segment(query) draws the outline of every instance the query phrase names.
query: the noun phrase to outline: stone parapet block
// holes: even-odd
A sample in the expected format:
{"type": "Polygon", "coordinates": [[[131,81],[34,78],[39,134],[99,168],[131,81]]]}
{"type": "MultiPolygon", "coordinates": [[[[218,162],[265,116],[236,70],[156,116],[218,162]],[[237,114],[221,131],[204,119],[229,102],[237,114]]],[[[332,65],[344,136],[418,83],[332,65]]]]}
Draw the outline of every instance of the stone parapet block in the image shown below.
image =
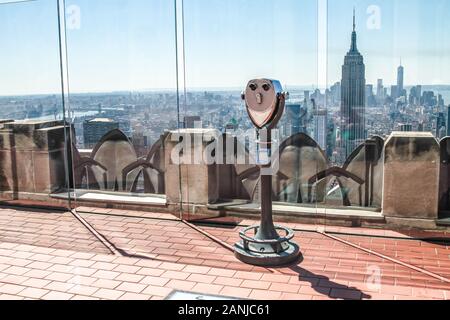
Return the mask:
{"type": "Polygon", "coordinates": [[[417,132],[393,132],[387,140],[385,145],[384,164],[383,201],[383,214],[387,217],[426,219],[437,219],[438,215],[439,176],[440,164],[440,148],[438,142],[431,133],[417,132]]]}

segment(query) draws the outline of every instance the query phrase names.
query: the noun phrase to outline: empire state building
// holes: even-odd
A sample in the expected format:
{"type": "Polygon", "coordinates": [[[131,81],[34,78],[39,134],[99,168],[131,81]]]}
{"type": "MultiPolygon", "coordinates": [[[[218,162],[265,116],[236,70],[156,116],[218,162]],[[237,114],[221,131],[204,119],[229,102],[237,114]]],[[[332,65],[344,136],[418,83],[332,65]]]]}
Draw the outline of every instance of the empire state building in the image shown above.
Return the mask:
{"type": "Polygon", "coordinates": [[[355,11],[353,14],[353,30],[351,40],[351,47],[345,58],[342,68],[341,93],[341,141],[340,145],[341,161],[345,161],[356,147],[365,141],[366,137],[365,124],[365,87],[366,83],[365,76],[365,68],[363,56],[359,52],[357,48],[357,39],[355,17],[355,11]]]}

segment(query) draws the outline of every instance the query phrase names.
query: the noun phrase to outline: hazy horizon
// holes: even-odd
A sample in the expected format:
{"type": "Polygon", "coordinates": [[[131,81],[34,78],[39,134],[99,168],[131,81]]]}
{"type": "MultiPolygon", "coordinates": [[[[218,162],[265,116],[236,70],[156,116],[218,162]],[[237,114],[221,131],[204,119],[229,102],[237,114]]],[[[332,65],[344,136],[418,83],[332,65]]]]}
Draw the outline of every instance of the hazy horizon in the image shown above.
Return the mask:
{"type": "MultiPolygon", "coordinates": [[[[99,91],[71,91],[67,94],[72,95],[106,94],[125,93],[149,93],[153,92],[156,93],[171,92],[176,93],[177,87],[171,88],[146,88],[129,90],[131,89],[118,89],[99,91]]],[[[206,91],[213,92],[215,91],[220,92],[231,91],[242,92],[246,84],[249,79],[245,79],[244,85],[240,87],[190,87],[186,88],[186,92],[199,92],[206,91]]],[[[311,92],[318,89],[323,93],[337,82],[334,82],[325,88],[313,85],[286,85],[282,84],[284,89],[291,90],[299,90],[303,91],[308,90],[311,92]]],[[[0,93],[0,97],[14,97],[37,96],[62,95],[61,91],[57,92],[48,92],[14,93],[0,93]]],[[[419,83],[415,84],[404,84],[404,89],[410,89],[415,86],[419,85],[423,88],[439,88],[445,90],[445,91],[450,90],[450,81],[449,83],[435,84],[423,84],[419,83]]],[[[387,84],[383,82],[383,86],[390,92],[391,86],[397,85],[395,83],[387,84]]],[[[374,91],[375,92],[377,83],[367,83],[367,85],[373,85],[374,91]]],[[[180,88],[179,92],[181,96],[184,92],[184,88],[180,88]]]]}
{"type": "MultiPolygon", "coordinates": [[[[169,93],[176,94],[176,88],[163,88],[161,89],[157,88],[155,89],[125,90],[104,91],[92,92],[70,92],[68,96],[83,95],[104,95],[119,94],[142,93],[169,93]]],[[[187,93],[217,92],[231,92],[238,93],[242,92],[242,88],[237,87],[233,88],[207,87],[209,88],[186,88],[187,93]]],[[[61,91],[51,93],[25,94],[10,94],[0,95],[0,98],[27,97],[36,97],[62,95],[61,91]]],[[[448,84],[431,85],[425,84],[426,85],[421,84],[423,90],[432,90],[430,89],[448,91],[448,101],[450,104],[450,83],[448,84]]],[[[296,86],[286,85],[284,89],[299,91],[305,91],[309,90],[311,93],[318,88],[323,95],[325,90],[317,87],[312,88],[308,86],[296,86]]],[[[408,90],[417,85],[405,85],[404,88],[408,90]]],[[[182,89],[178,91],[180,95],[184,95],[184,90],[182,89]]],[[[376,86],[374,86],[374,93],[375,95],[376,86]]],[[[388,86],[388,91],[390,90],[390,86],[388,86]]],[[[438,94],[440,92],[434,92],[438,94]]]]}

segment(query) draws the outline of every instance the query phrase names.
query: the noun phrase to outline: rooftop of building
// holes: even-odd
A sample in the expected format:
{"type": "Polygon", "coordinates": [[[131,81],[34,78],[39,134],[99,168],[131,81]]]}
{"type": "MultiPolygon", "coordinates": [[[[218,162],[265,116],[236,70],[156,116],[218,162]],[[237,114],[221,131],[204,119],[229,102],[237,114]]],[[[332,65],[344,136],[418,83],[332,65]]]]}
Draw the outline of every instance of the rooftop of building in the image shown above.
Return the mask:
{"type": "Polygon", "coordinates": [[[231,247],[238,239],[238,229],[255,221],[236,219],[237,225],[205,222],[194,225],[179,220],[175,216],[162,213],[80,207],[75,213],[2,207],[0,214],[0,299],[167,299],[176,289],[200,294],[255,299],[397,299],[450,299],[450,265],[449,234],[444,232],[427,233],[291,224],[287,224],[296,230],[296,240],[300,245],[303,257],[300,262],[281,268],[264,268],[243,264],[234,257],[231,247]]]}
{"type": "Polygon", "coordinates": [[[94,122],[98,122],[111,123],[116,122],[115,120],[108,118],[93,118],[95,119],[87,120],[85,121],[90,123],[94,122]]]}

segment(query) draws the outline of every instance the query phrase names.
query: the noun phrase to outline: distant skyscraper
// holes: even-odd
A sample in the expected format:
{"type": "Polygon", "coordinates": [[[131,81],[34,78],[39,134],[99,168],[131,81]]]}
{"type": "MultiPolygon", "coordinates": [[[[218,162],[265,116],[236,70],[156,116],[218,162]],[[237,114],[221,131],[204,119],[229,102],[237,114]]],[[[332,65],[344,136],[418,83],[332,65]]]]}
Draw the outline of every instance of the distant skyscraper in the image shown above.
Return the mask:
{"type": "Polygon", "coordinates": [[[421,85],[417,85],[416,88],[416,92],[417,98],[419,101],[420,104],[420,100],[422,93],[422,87],[421,85]]]}
{"type": "Polygon", "coordinates": [[[400,65],[397,70],[397,97],[405,96],[404,95],[404,67],[403,67],[400,62],[400,65]]]}
{"type": "Polygon", "coordinates": [[[441,94],[438,94],[438,106],[440,107],[444,107],[444,103],[445,103],[443,98],[441,94]]]}
{"type": "Polygon", "coordinates": [[[409,100],[408,100],[410,105],[415,105],[419,104],[417,102],[417,89],[414,85],[410,90],[409,100]]]}
{"type": "Polygon", "coordinates": [[[437,100],[435,96],[433,91],[424,91],[422,97],[422,102],[425,106],[432,107],[436,105],[437,104],[437,100]]]}
{"type": "Polygon", "coordinates": [[[358,145],[364,142],[366,138],[365,125],[365,68],[363,56],[359,52],[357,48],[357,39],[355,19],[355,12],[353,15],[353,29],[351,43],[351,47],[345,58],[342,68],[341,95],[341,161],[345,160],[358,145]]]}
{"type": "Polygon", "coordinates": [[[308,108],[310,100],[310,91],[306,90],[305,92],[304,90],[304,102],[306,107],[308,108]]]}
{"type": "Polygon", "coordinates": [[[384,92],[383,79],[378,79],[377,82],[377,87],[376,98],[378,103],[380,104],[384,102],[385,98],[384,92]]]}
{"type": "Polygon", "coordinates": [[[115,129],[119,129],[119,123],[111,119],[105,118],[97,118],[90,120],[86,120],[83,124],[84,148],[93,148],[101,139],[104,135],[111,131],[115,129]]]}
{"type": "Polygon", "coordinates": [[[410,92],[409,103],[413,105],[420,105],[421,101],[422,90],[422,86],[420,85],[416,85],[418,86],[413,86],[410,90],[410,92]]]}
{"type": "Polygon", "coordinates": [[[143,125],[139,123],[139,124],[135,125],[133,129],[133,134],[132,132],[131,140],[135,150],[138,155],[138,156],[142,156],[146,154],[148,152],[149,142],[149,138],[146,134],[143,125]]]}
{"type": "Polygon", "coordinates": [[[300,132],[306,133],[307,109],[299,104],[287,104],[285,107],[286,120],[285,129],[285,136],[291,136],[300,132]]]}
{"type": "Polygon", "coordinates": [[[290,136],[300,132],[300,113],[301,105],[299,104],[289,104],[285,106],[286,123],[285,126],[285,134],[286,136],[290,136]]]}
{"type": "Polygon", "coordinates": [[[378,79],[377,82],[377,95],[382,95],[383,93],[383,79],[378,79]]]}
{"type": "Polygon", "coordinates": [[[334,105],[339,104],[341,100],[341,86],[340,82],[336,82],[335,84],[330,87],[331,101],[333,106],[334,105]]]}
{"type": "Polygon", "coordinates": [[[314,139],[322,149],[322,150],[326,150],[327,146],[327,111],[322,109],[323,110],[318,110],[314,112],[314,139]]]}
{"type": "Polygon", "coordinates": [[[333,153],[336,147],[337,139],[335,125],[333,121],[328,121],[327,128],[327,147],[326,149],[327,157],[331,159],[333,157],[333,153]]]}
{"type": "Polygon", "coordinates": [[[391,88],[391,98],[395,100],[396,99],[397,99],[399,95],[398,93],[398,89],[397,85],[392,85],[391,88]]]}
{"type": "Polygon", "coordinates": [[[445,136],[446,132],[446,124],[445,117],[444,113],[440,112],[439,111],[436,121],[436,138],[442,138],[445,136]]]}
{"type": "Polygon", "coordinates": [[[365,99],[365,103],[367,107],[372,107],[375,105],[376,101],[375,102],[375,97],[373,94],[373,85],[369,84],[367,84],[366,87],[365,99]]]}

